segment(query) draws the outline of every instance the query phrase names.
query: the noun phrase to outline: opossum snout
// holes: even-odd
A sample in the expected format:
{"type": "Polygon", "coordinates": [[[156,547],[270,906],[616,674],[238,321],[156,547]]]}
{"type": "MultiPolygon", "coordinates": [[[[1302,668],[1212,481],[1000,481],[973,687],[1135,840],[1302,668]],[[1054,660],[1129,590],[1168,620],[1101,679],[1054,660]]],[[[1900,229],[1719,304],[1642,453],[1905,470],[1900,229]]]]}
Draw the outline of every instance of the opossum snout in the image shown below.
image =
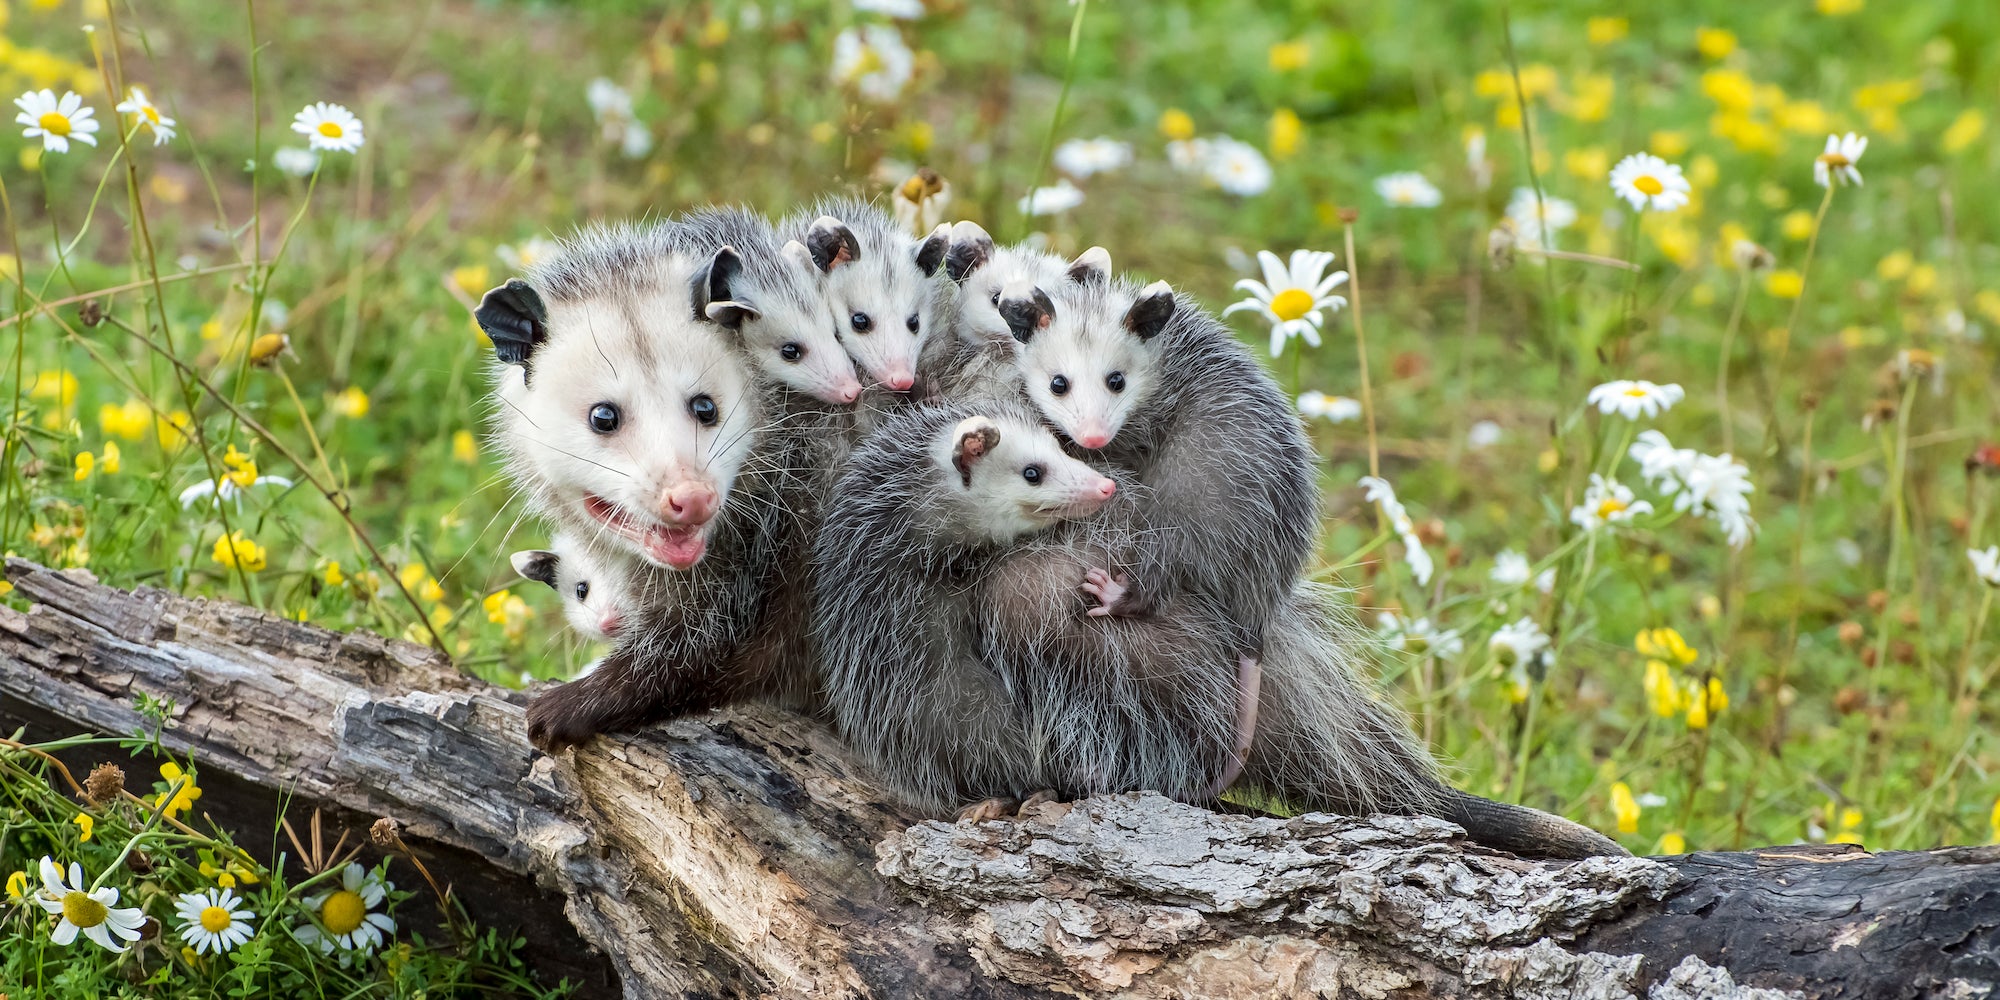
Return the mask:
{"type": "Polygon", "coordinates": [[[900,366],[885,372],[882,381],[884,386],[893,391],[908,391],[914,384],[914,374],[908,366],[900,366]]]}
{"type": "Polygon", "coordinates": [[[603,616],[599,622],[599,629],[605,636],[615,636],[622,624],[620,615],[614,611],[603,616]]]}
{"type": "Polygon", "coordinates": [[[1101,422],[1091,421],[1080,426],[1075,437],[1075,442],[1081,447],[1088,449],[1095,449],[1102,448],[1112,440],[1112,434],[1101,422]]]}
{"type": "Polygon", "coordinates": [[[849,375],[835,383],[827,392],[826,398],[828,402],[843,404],[851,404],[858,399],[862,391],[862,387],[859,381],[854,376],[849,375]]]}
{"type": "Polygon", "coordinates": [[[1116,482],[1109,478],[1101,478],[1094,488],[1094,493],[1098,498],[1107,500],[1114,495],[1116,488],[1116,482]]]}
{"type": "Polygon", "coordinates": [[[706,482],[684,481],[662,490],[658,510],[659,516],[670,524],[692,526],[705,524],[714,514],[720,500],[714,487],[706,482]]]}

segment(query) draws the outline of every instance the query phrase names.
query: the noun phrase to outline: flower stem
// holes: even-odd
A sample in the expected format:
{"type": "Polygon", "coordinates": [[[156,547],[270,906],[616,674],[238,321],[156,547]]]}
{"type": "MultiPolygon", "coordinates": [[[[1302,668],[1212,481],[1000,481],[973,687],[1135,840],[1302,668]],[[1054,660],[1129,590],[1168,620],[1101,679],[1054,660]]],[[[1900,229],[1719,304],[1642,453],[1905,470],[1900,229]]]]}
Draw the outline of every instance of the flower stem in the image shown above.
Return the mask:
{"type": "Polygon", "coordinates": [[[1724,453],[1734,455],[1733,420],[1729,402],[1729,374],[1734,342],[1745,310],[1749,286],[1749,269],[1739,270],[1738,289],[1729,319],[1721,341],[1716,390],[1717,406],[1721,419],[1721,432],[1724,453]]]}
{"type": "Polygon", "coordinates": [[[1076,0],[1076,8],[1070,28],[1063,82],[1037,163],[1035,177],[1021,212],[1021,225],[1024,233],[1032,226],[1034,193],[1040,188],[1048,167],[1074,79],[1076,55],[1080,46],[1081,29],[1090,0],[1076,0]]]}
{"type": "Polygon", "coordinates": [[[1815,257],[1817,244],[1836,189],[1835,184],[1829,183],[1815,215],[1806,253],[1800,267],[1801,283],[1798,296],[1794,299],[1774,363],[1769,366],[1772,389],[1770,396],[1771,410],[1765,436],[1768,443],[1777,432],[1776,398],[1778,398],[1777,383],[1784,371],[1791,343],[1797,338],[1797,324],[1809,285],[1810,269],[1815,257]]]}
{"type": "Polygon", "coordinates": [[[1780,650],[1773,690],[1773,730],[1769,743],[1773,756],[1782,756],[1787,724],[1785,693],[1789,669],[1796,655],[1802,600],[1805,584],[1803,569],[1803,553],[1810,530],[1815,474],[1813,467],[1813,434],[1816,417],[1816,403],[1809,396],[1805,425],[1802,437],[1801,482],[1797,519],[1790,564],[1791,593],[1788,600],[1789,612],[1785,644],[1780,650]]]}
{"type": "Polygon", "coordinates": [[[1343,225],[1348,275],[1349,303],[1356,339],[1361,398],[1365,420],[1370,476],[1380,476],[1379,451],[1368,361],[1367,345],[1362,315],[1362,300],[1352,223],[1343,225]]]}
{"type": "Polygon", "coordinates": [[[1855,801],[1873,805],[1861,793],[1867,784],[1869,769],[1864,758],[1875,726],[1875,710],[1890,647],[1889,636],[1896,603],[1897,573],[1907,535],[1907,507],[1904,493],[1908,455],[1910,411],[1914,404],[1918,380],[1910,378],[1897,413],[1895,444],[1888,486],[1891,511],[1890,546],[1884,569],[1884,603],[1878,619],[1874,661],[1867,671],[1867,698],[1864,704],[1864,723],[1858,740],[1854,758],[1855,801]]]}

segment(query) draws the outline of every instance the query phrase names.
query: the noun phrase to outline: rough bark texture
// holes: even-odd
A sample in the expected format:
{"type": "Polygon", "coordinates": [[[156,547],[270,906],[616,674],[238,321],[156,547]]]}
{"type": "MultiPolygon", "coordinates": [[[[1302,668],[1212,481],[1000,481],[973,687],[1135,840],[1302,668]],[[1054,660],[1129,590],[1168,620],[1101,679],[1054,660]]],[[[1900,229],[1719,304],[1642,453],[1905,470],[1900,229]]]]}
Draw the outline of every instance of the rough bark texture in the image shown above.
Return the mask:
{"type": "MultiPolygon", "coordinates": [[[[821,727],[757,707],[674,724],[635,738],[600,741],[557,760],[532,753],[524,739],[523,696],[467,679],[429,650],[368,634],[334,634],[231,604],[114,589],[12,560],[7,571],[34,610],[0,609],[0,713],[42,727],[124,733],[144,724],[132,706],[141,692],[176,705],[165,741],[239,789],[294,789],[298,800],[362,822],[385,815],[467,895],[508,901],[553,968],[589,970],[554,908],[609,960],[627,997],[1358,997],[1705,998],[1987,996],[2000,980],[2000,848],[1871,855],[1853,849],[1795,848],[1666,859],[1599,859],[1572,865],[1526,862],[1466,845],[1453,825],[1426,818],[1260,817],[1212,813],[1144,793],[1040,806],[1018,819],[974,826],[922,821],[886,803],[821,727]]],[[[617,989],[584,973],[588,996],[617,989]]]]}

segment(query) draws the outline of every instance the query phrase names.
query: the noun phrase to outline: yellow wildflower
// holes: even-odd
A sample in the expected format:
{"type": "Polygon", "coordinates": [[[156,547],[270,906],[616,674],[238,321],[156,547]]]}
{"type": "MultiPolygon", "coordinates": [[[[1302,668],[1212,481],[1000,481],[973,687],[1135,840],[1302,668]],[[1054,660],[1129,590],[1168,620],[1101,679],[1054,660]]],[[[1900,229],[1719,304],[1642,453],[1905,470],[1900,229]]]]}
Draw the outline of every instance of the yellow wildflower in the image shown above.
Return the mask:
{"type": "Polygon", "coordinates": [[[1816,9],[1820,14],[1828,16],[1843,16],[1855,13],[1862,9],[1864,5],[1864,0],[1816,0],[1816,9]]]}
{"type": "Polygon", "coordinates": [[[107,440],[103,444],[100,450],[98,462],[99,467],[104,474],[109,475],[118,473],[122,467],[122,453],[116,442],[107,440]]]}
{"type": "Polygon", "coordinates": [[[456,267],[451,273],[451,281],[461,291],[475,299],[483,295],[490,286],[490,270],[485,264],[456,267]]]}
{"type": "Polygon", "coordinates": [[[328,561],[322,572],[322,580],[328,587],[341,587],[347,580],[338,561],[328,561]]]}
{"type": "Polygon", "coordinates": [[[414,562],[405,565],[398,571],[398,579],[403,589],[415,591],[428,575],[426,567],[422,563],[414,562]]]}
{"type": "Polygon", "coordinates": [[[1671,670],[1665,662],[1655,659],[1647,662],[1644,680],[1644,688],[1654,714],[1661,718],[1670,718],[1680,713],[1682,705],[1681,692],[1672,675],[1671,670]]]}
{"type": "Polygon", "coordinates": [[[1661,627],[1653,629],[1642,630],[1636,635],[1634,643],[1636,651],[1649,658],[1670,660],[1684,666],[1694,663],[1698,659],[1699,653],[1691,648],[1678,631],[1670,627],[1661,627]]]}
{"type": "Polygon", "coordinates": [[[830,122],[822,121],[811,126],[808,131],[808,137],[813,143],[821,145],[829,143],[838,136],[838,128],[830,122]]]}
{"type": "Polygon", "coordinates": [[[1915,263],[1912,253],[1906,249],[1897,249],[1886,255],[1876,265],[1876,274],[1885,281],[1900,281],[1907,277],[1915,263]]]}
{"type": "Polygon", "coordinates": [[[1973,300],[1975,308],[1989,322],[2000,324],[2000,293],[1990,289],[1985,289],[1976,293],[1973,300]]]}
{"type": "Polygon", "coordinates": [[[1702,26],[1696,30],[1696,48],[1703,57],[1712,60],[1721,60],[1737,49],[1737,37],[1728,30],[1702,26]]]}
{"type": "Polygon", "coordinates": [[[1622,834],[1636,833],[1642,810],[1630,788],[1625,782],[1619,781],[1611,785],[1611,800],[1618,832],[1622,834]]]}
{"type": "Polygon", "coordinates": [[[1979,109],[1966,109],[1960,113],[1944,131],[1940,140],[1941,147],[1947,154],[1955,154],[1972,146],[1982,136],[1985,126],[1985,116],[1979,109]]]}
{"type": "Polygon", "coordinates": [[[79,842],[89,842],[94,834],[94,818],[88,814],[79,812],[72,820],[80,829],[79,842]]]}
{"type": "Polygon", "coordinates": [[[1654,215],[1660,222],[1649,222],[1646,227],[1650,237],[1656,248],[1677,266],[1689,269],[1698,262],[1700,240],[1696,231],[1679,218],[1662,215],[1654,215]]]}
{"type": "Polygon", "coordinates": [[[152,426],[152,412],[145,402],[135,398],[129,399],[123,404],[103,404],[99,411],[100,429],[106,434],[121,438],[129,442],[140,440],[152,426]]]}
{"type": "Polygon", "coordinates": [[[1162,112],[1158,121],[1158,129],[1167,139],[1175,141],[1184,141],[1194,137],[1196,129],[1194,121],[1188,113],[1180,109],[1170,107],[1162,112]]]}
{"type": "MultiPolygon", "coordinates": [[[[1857,845],[1862,845],[1861,829],[1865,817],[1860,809],[1852,807],[1846,807],[1839,810],[1838,821],[1838,828],[1826,841],[1830,843],[1847,843],[1857,845]]],[[[1833,811],[1830,803],[1828,813],[1833,811]]]]}
{"type": "Polygon", "coordinates": [[[93,473],[95,465],[95,457],[90,451],[76,453],[74,460],[74,479],[79,482],[89,479],[93,473]]]}
{"type": "Polygon", "coordinates": [[[1705,684],[1698,679],[1689,678],[1684,694],[1686,723],[1690,729],[1698,730],[1707,728],[1713,718],[1721,714],[1728,706],[1728,700],[1719,680],[1711,677],[1705,684]]]}
{"type": "Polygon", "coordinates": [[[1651,133],[1648,144],[1649,151],[1660,157],[1672,160],[1684,155],[1689,148],[1690,141],[1685,131],[1673,130],[1659,130],[1651,133]]]}
{"type": "Polygon", "coordinates": [[[433,603],[442,601],[445,595],[438,581],[434,578],[427,578],[418,590],[416,595],[422,600],[433,603]]]}
{"type": "Polygon", "coordinates": [[[1564,153],[1563,162],[1565,169],[1572,175],[1580,179],[1596,182],[1601,181],[1608,175],[1610,164],[1608,152],[1601,147],[1596,146],[1569,150],[1564,153]]]}
{"type": "Polygon", "coordinates": [[[333,396],[332,409],[337,416],[353,419],[359,419],[365,417],[369,411],[370,401],[366,393],[357,386],[349,386],[333,396]]]}
{"type": "Polygon", "coordinates": [[[1676,831],[1663,834],[1656,845],[1654,853],[1658,855],[1679,855],[1687,852],[1687,844],[1684,835],[1676,831]]]}
{"type": "MultiPolygon", "coordinates": [[[[201,797],[203,790],[196,785],[192,775],[187,775],[177,763],[170,761],[160,766],[161,777],[171,786],[176,782],[183,782],[166,803],[163,812],[164,818],[173,819],[190,810],[194,801],[201,797]]],[[[156,795],[149,802],[156,808],[160,808],[161,795],[156,795]]]]}
{"type": "Polygon", "coordinates": [[[226,470],[223,477],[242,489],[255,485],[258,475],[258,468],[253,459],[239,451],[232,442],[221,460],[226,470]]]}
{"type": "MultiPolygon", "coordinates": [[[[6,894],[10,900],[17,903],[24,902],[30,885],[27,872],[23,870],[18,870],[10,874],[6,882],[6,894]]],[[[1996,827],[2000,829],[2000,822],[1996,822],[1996,827]]]]}
{"type": "Polygon", "coordinates": [[[478,448],[475,436],[468,430],[461,429],[455,432],[452,438],[452,453],[455,460],[464,464],[474,464],[478,458],[478,448]]]}
{"type": "Polygon", "coordinates": [[[249,360],[252,364],[264,364],[272,361],[280,354],[289,350],[290,346],[288,335],[276,332],[268,332],[257,336],[251,344],[249,360]]]}
{"type": "Polygon", "coordinates": [[[1582,122],[1600,122],[1610,117],[1615,97],[1616,87],[1614,78],[1607,74],[1584,74],[1577,77],[1563,110],[1571,117],[1582,122]]]}
{"type": "Polygon", "coordinates": [[[1764,153],[1774,153],[1778,150],[1780,137],[1778,132],[1765,122],[1742,113],[1727,112],[1711,117],[1710,130],[1712,134],[1728,140],[1738,149],[1745,152],[1764,153]]]}
{"type": "Polygon", "coordinates": [[[482,607],[489,621],[494,624],[505,624],[505,606],[508,599],[513,596],[510,589],[502,589],[487,596],[482,602],[482,607]]]}
{"type": "Polygon", "coordinates": [[[254,885],[262,881],[254,870],[246,865],[239,858],[230,857],[220,864],[215,863],[213,854],[208,849],[202,849],[199,853],[200,857],[199,872],[204,877],[215,880],[219,887],[234,888],[239,884],[246,885],[254,885]]]}
{"type": "Polygon", "coordinates": [[[1303,125],[1298,115],[1289,108],[1280,108],[1272,114],[1269,124],[1269,148],[1273,158],[1281,160],[1290,158],[1297,153],[1303,137],[1303,125]]]}
{"type": "Polygon", "coordinates": [[[1586,35],[1590,44],[1596,46],[1608,45],[1626,38],[1629,33],[1629,21],[1626,17],[1606,16],[1595,16],[1588,19],[1586,26],[1586,35]]]}
{"type": "Polygon", "coordinates": [[[1812,212],[1801,209],[1786,214],[1781,223],[1782,234],[1788,239],[1795,241],[1805,241],[1811,237],[1814,226],[1814,216],[1812,212]]]}
{"type": "MultiPolygon", "coordinates": [[[[1521,67],[1519,73],[1520,95],[1529,102],[1556,92],[1559,80],[1555,69],[1548,64],[1536,63],[1521,67]]],[[[1512,99],[1515,95],[1514,75],[1506,68],[1496,68],[1479,73],[1474,80],[1474,91],[1477,96],[1492,99],[1512,99]]]]}
{"type": "Polygon", "coordinates": [[[1686,175],[1692,187],[1698,190],[1713,186],[1719,177],[1719,167],[1713,157],[1703,153],[1695,157],[1689,164],[1686,175]]]}
{"type": "Polygon", "coordinates": [[[455,613],[451,608],[444,605],[438,604],[432,608],[429,617],[433,628],[442,631],[455,617],[455,613]]]}
{"type": "Polygon", "coordinates": [[[1832,118],[1819,102],[1810,100],[1792,101],[1787,100],[1777,105],[1773,112],[1773,121],[1778,127],[1797,134],[1819,136],[1832,130],[1832,118]]]}
{"type": "Polygon", "coordinates": [[[212,560],[226,568],[239,568],[247,572],[261,572],[267,565],[265,548],[246,536],[243,531],[237,530],[217,540],[212,551],[212,560]]]}
{"type": "Polygon", "coordinates": [[[1288,72],[1304,68],[1310,60],[1310,46],[1305,40],[1274,43],[1268,50],[1268,62],[1271,69],[1277,72],[1288,72]]]}
{"type": "Polygon", "coordinates": [[[1741,71],[1727,68],[1716,68],[1704,72],[1700,79],[1702,93],[1724,109],[1742,112],[1750,111],[1755,102],[1755,87],[1753,81],[1741,71]]]}
{"type": "Polygon", "coordinates": [[[1774,297],[1787,300],[1796,299],[1804,292],[1804,278],[1797,270],[1786,268],[1772,271],[1766,278],[1765,284],[1767,292],[1774,297]]]}
{"type": "Polygon", "coordinates": [[[192,418],[186,410],[177,409],[168,414],[156,417],[154,426],[156,438],[163,449],[171,450],[181,446],[192,426],[192,418]]]}
{"type": "Polygon", "coordinates": [[[73,403],[79,387],[78,379],[71,372],[65,371],[44,371],[36,374],[28,392],[31,399],[47,401],[54,400],[59,408],[66,409],[73,403]]]}

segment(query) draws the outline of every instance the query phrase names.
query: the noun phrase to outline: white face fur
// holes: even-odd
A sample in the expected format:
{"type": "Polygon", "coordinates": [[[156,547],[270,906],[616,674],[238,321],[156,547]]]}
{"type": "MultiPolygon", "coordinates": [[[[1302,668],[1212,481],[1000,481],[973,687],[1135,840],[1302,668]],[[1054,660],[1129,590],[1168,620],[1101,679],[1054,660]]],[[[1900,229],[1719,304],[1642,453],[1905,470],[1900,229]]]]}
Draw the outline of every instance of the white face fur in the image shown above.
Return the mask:
{"type": "Polygon", "coordinates": [[[945,236],[940,232],[924,241],[898,236],[863,244],[838,220],[823,218],[815,222],[807,244],[822,247],[813,255],[826,261],[821,280],[822,292],[831,312],[841,341],[865,383],[897,392],[914,386],[918,359],[937,326],[935,264],[942,258],[945,236]],[[847,251],[828,256],[824,247],[841,239],[826,234],[834,227],[846,232],[847,251]],[[918,255],[934,240],[929,274],[918,262],[918,255]]]}
{"type": "Polygon", "coordinates": [[[951,428],[933,445],[933,457],[945,475],[948,488],[956,491],[967,512],[961,526],[969,539],[1004,544],[1067,520],[1091,515],[1115,494],[1116,483],[1086,464],[1067,456],[1048,429],[1019,418],[971,416],[951,428]]]}
{"type": "Polygon", "coordinates": [[[572,630],[599,642],[612,642],[637,611],[640,587],[644,566],[624,555],[604,552],[585,545],[575,536],[565,531],[552,541],[550,549],[518,552],[513,555],[513,566],[522,577],[552,586],[562,603],[564,615],[572,630]]]}
{"type": "Polygon", "coordinates": [[[570,301],[546,300],[546,340],[533,348],[527,369],[515,364],[502,369],[498,385],[500,436],[517,476],[565,527],[604,538],[659,566],[688,570],[705,555],[708,536],[766,418],[746,364],[724,341],[729,331],[692,317],[688,286],[692,265],[677,258],[662,258],[627,291],[570,301]]]}
{"type": "Polygon", "coordinates": [[[1135,323],[1136,315],[1157,313],[1165,305],[1170,316],[1171,292],[1159,283],[1136,294],[1103,280],[1066,278],[1053,289],[1041,290],[1019,279],[1003,289],[998,312],[1012,319],[1016,364],[1028,396],[1036,409],[1071,441],[1088,450],[1106,447],[1155,389],[1159,375],[1158,349],[1154,338],[1165,321],[1135,323]]]}
{"type": "Polygon", "coordinates": [[[803,244],[793,241],[784,247],[774,273],[768,267],[758,270],[760,280],[781,279],[787,288],[763,288],[748,282],[729,289],[734,302],[711,303],[707,314],[734,327],[739,344],[760,374],[768,380],[834,405],[853,405],[863,390],[854,365],[844,345],[831,304],[820,287],[824,279],[803,244]]]}

